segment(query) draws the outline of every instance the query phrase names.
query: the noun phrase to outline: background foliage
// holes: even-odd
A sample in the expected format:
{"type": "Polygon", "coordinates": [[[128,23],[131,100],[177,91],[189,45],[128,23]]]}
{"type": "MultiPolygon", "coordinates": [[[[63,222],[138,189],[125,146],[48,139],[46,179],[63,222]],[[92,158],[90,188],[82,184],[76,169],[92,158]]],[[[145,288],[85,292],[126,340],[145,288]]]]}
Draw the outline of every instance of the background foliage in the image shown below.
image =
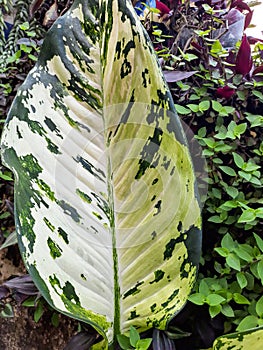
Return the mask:
{"type": "MultiPolygon", "coordinates": [[[[206,159],[208,175],[205,179],[199,168],[196,175],[200,177],[199,185],[205,201],[203,212],[203,251],[198,282],[184,310],[172,320],[170,331],[155,333],[155,345],[157,336],[163,346],[168,343],[180,349],[188,348],[197,349],[210,347],[217,336],[235,331],[239,331],[263,325],[263,241],[261,225],[263,216],[262,201],[262,176],[260,167],[263,153],[262,131],[263,119],[263,41],[246,37],[242,32],[250,23],[252,16],[252,7],[248,7],[243,1],[236,0],[227,5],[224,1],[214,2],[205,0],[196,2],[194,7],[190,2],[170,1],[163,1],[173,10],[173,14],[162,18],[154,17],[151,10],[143,22],[150,35],[174,98],[178,113],[183,121],[193,130],[196,139],[202,147],[202,156],[206,159]],[[243,15],[243,28],[230,37],[226,26],[236,24],[240,18],[238,12],[243,15]]],[[[36,59],[45,31],[56,17],[65,11],[70,5],[70,1],[58,1],[55,8],[52,1],[15,1],[15,7],[20,10],[14,18],[14,24],[7,38],[8,27],[5,30],[6,36],[0,39],[1,56],[0,61],[0,111],[2,124],[18,87],[24,79],[28,71],[36,59]]],[[[12,189],[11,174],[2,167],[0,172],[1,182],[1,242],[8,238],[12,224],[12,189]]],[[[1,9],[0,26],[5,27],[3,14],[13,12],[11,1],[4,0],[1,9]]],[[[1,287],[3,301],[4,289],[7,294],[18,285],[6,285],[1,287]]],[[[2,316],[11,311],[2,301],[2,316]]],[[[37,306],[36,320],[42,307],[37,306]]],[[[194,157],[201,157],[201,154],[195,154],[193,149],[194,157]]],[[[32,285],[31,294],[36,293],[32,285]]],[[[28,297],[28,290],[23,290],[28,297]]]]}

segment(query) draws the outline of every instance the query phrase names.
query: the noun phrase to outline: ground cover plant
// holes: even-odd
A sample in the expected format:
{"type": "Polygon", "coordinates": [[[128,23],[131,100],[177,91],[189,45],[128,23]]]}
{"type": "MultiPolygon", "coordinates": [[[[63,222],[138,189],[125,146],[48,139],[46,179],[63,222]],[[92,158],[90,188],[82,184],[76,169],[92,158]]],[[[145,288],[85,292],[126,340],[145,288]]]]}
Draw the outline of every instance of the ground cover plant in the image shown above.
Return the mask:
{"type": "MultiPolygon", "coordinates": [[[[183,121],[191,127],[202,147],[208,166],[208,191],[203,213],[203,253],[198,281],[186,307],[170,323],[170,329],[165,332],[155,330],[152,345],[155,349],[181,348],[198,349],[211,347],[215,338],[221,335],[237,331],[243,331],[251,337],[248,342],[257,340],[262,322],[262,244],[262,237],[260,226],[262,219],[262,178],[260,172],[260,164],[262,156],[262,43],[258,40],[243,36],[244,27],[248,25],[252,14],[251,9],[241,1],[235,1],[225,11],[225,4],[197,3],[194,8],[187,4],[167,4],[174,11],[173,16],[160,23],[159,19],[152,21],[151,14],[154,10],[142,20],[150,34],[172,92],[178,113],[183,121]],[[232,29],[226,30],[226,23],[233,25],[238,21],[243,23],[238,35],[226,36],[232,29]],[[255,45],[253,50],[249,41],[255,45]],[[251,334],[250,329],[256,328],[251,334]]],[[[241,346],[233,335],[215,341],[214,349],[222,349],[234,339],[238,350],[241,346]]],[[[207,186],[203,178],[200,187],[207,186]]],[[[4,176],[12,176],[5,171],[4,176]]],[[[81,338],[82,345],[86,342],[81,338]]]]}

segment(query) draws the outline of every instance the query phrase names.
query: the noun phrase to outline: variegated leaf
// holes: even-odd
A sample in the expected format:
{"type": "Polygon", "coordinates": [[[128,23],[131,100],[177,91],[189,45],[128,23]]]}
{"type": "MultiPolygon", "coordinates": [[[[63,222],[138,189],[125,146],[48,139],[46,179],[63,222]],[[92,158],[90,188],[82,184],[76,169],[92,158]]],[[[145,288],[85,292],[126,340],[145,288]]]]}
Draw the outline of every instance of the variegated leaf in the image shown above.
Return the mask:
{"type": "Polygon", "coordinates": [[[127,332],[131,324],[141,331],[153,327],[163,329],[171,317],[182,308],[194,283],[200,251],[200,208],[196,196],[194,172],[181,125],[175,112],[171,96],[162,74],[149,39],[128,0],[77,0],[67,14],[57,20],[47,35],[37,64],[19,91],[11,109],[2,137],[2,153],[4,162],[15,174],[15,194],[16,222],[19,245],[27,268],[42,293],[51,305],[66,314],[91,324],[111,343],[117,334],[127,332]]]}
{"type": "Polygon", "coordinates": [[[225,335],[216,339],[213,345],[213,350],[262,350],[263,346],[263,326],[251,329],[241,332],[230,334],[225,335]]]}

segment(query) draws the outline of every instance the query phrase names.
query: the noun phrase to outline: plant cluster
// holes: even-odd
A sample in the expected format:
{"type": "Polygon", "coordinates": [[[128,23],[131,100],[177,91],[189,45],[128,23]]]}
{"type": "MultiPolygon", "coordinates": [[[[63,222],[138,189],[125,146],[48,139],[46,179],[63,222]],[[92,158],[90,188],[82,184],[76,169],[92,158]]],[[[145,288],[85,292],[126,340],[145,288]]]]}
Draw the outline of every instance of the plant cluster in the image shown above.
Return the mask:
{"type": "MultiPolygon", "coordinates": [[[[261,170],[263,145],[262,140],[263,112],[263,48],[262,39],[247,37],[244,31],[252,21],[252,10],[246,2],[233,0],[227,8],[225,2],[201,1],[190,7],[188,3],[178,4],[174,10],[174,23],[169,33],[172,37],[172,46],[167,39],[167,34],[159,24],[153,23],[151,34],[176,104],[177,111],[181,118],[194,131],[195,136],[202,148],[202,156],[206,158],[208,178],[204,181],[209,185],[205,197],[202,190],[204,183],[199,183],[201,195],[205,201],[203,212],[203,253],[198,281],[189,301],[196,305],[192,330],[188,326],[186,330],[195,332],[201,310],[208,310],[207,325],[201,328],[199,334],[212,328],[212,333],[217,332],[218,326],[225,333],[250,329],[262,325],[263,262],[262,239],[262,174],[261,170]]],[[[200,341],[200,346],[210,346],[209,335],[206,341],[200,341]]]]}

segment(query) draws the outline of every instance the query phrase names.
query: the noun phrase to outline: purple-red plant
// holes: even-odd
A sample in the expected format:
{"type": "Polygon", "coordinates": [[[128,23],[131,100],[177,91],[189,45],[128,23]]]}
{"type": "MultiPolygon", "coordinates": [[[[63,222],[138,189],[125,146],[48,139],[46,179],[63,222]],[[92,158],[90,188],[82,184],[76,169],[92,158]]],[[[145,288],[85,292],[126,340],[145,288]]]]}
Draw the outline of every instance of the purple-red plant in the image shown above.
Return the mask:
{"type": "Polygon", "coordinates": [[[245,76],[250,72],[252,68],[253,62],[251,54],[251,48],[247,38],[245,34],[244,33],[236,58],[235,70],[237,74],[241,74],[245,76]]]}
{"type": "Polygon", "coordinates": [[[227,99],[231,98],[235,93],[235,90],[232,88],[228,86],[223,86],[225,87],[221,87],[216,90],[216,95],[219,97],[227,99]]]}

